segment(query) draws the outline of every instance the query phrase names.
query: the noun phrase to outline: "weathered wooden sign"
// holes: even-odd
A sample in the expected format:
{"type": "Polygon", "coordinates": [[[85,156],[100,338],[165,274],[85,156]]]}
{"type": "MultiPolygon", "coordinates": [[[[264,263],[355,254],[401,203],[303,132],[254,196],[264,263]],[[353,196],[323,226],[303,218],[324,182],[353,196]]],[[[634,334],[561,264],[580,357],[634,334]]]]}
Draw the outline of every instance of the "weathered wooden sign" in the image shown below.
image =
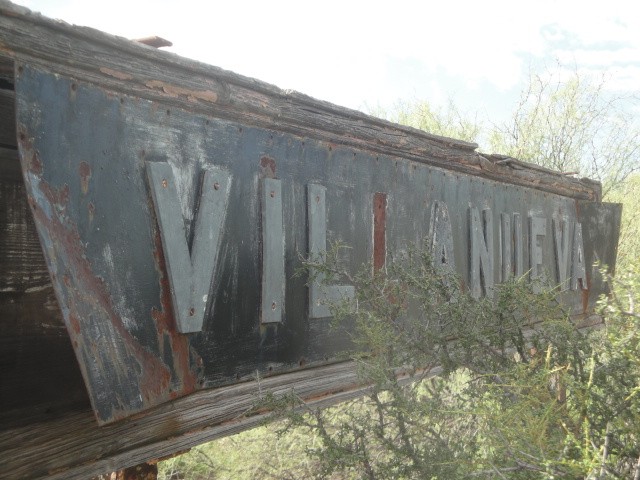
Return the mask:
{"type": "Polygon", "coordinates": [[[434,167],[418,161],[209,116],[112,91],[20,63],[16,80],[18,139],[28,193],[51,274],[98,418],[106,423],[188,393],[262,375],[279,373],[330,361],[350,346],[343,332],[330,326],[329,301],[354,295],[353,285],[323,286],[295,275],[304,257],[322,253],[333,240],[350,246],[342,260],[352,272],[377,258],[378,265],[427,238],[437,263],[455,268],[474,296],[492,295],[494,285],[515,275],[545,276],[562,287],[566,301],[585,311],[601,289],[593,289],[592,261],[612,256],[599,248],[600,238],[613,228],[614,207],[434,167]]]}
{"type": "Polygon", "coordinates": [[[560,285],[560,298],[579,315],[587,314],[604,287],[593,262],[614,265],[621,207],[600,202],[598,185],[503,157],[478,154],[475,144],[434,136],[322,102],[97,32],[61,25],[11,5],[0,8],[4,58],[0,65],[12,65],[13,73],[4,81],[16,103],[6,109],[13,120],[25,189],[56,295],[99,423],[109,423],[200,390],[226,386],[260,376],[281,375],[334,362],[351,346],[345,331],[332,326],[328,304],[354,295],[354,286],[345,281],[328,286],[299,274],[303,258],[320,256],[333,241],[346,244],[341,261],[353,274],[367,264],[379,268],[416,245],[426,245],[439,266],[455,269],[473,296],[492,296],[496,284],[525,273],[534,285],[538,279],[560,285]]]}

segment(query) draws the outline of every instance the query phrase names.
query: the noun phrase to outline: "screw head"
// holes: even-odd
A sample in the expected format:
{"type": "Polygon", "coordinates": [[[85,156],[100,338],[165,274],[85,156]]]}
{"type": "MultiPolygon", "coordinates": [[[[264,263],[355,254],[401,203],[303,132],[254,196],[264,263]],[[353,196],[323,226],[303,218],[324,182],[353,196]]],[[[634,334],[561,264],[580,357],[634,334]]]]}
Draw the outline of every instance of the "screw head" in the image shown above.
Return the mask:
{"type": "Polygon", "coordinates": [[[215,182],[213,186],[215,190],[219,190],[220,186],[218,182],[215,182]]]}

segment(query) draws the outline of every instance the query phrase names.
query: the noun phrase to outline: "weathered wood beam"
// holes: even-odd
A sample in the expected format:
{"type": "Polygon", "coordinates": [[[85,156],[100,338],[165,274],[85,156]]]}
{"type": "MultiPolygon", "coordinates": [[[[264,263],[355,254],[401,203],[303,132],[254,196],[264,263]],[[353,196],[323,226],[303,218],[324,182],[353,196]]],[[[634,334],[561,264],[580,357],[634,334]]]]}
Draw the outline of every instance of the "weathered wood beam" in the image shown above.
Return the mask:
{"type": "Polygon", "coordinates": [[[238,122],[242,124],[262,127],[328,142],[367,150],[374,153],[390,155],[482,177],[534,188],[579,199],[594,200],[599,199],[599,187],[595,184],[553,173],[529,169],[524,163],[515,168],[509,163],[501,164],[476,152],[477,144],[437,136],[409,127],[401,126],[294,92],[282,90],[272,85],[169,53],[148,48],[135,42],[84,27],[73,27],[60,21],[54,21],[3,0],[0,4],[0,29],[4,32],[3,53],[21,62],[38,65],[57,73],[99,85],[108,90],[144,98],[161,103],[238,122]]]}
{"type": "Polygon", "coordinates": [[[161,406],[138,418],[132,418],[98,428],[94,415],[90,409],[69,413],[47,421],[45,415],[39,414],[30,419],[23,419],[18,426],[12,426],[11,422],[15,412],[3,412],[0,416],[0,424],[5,428],[0,434],[0,450],[3,460],[0,464],[0,478],[16,478],[84,479],[132,466],[157,458],[166,456],[213,439],[229,435],[259,425],[270,417],[266,412],[251,414],[253,409],[260,406],[261,396],[269,392],[280,395],[292,390],[312,406],[324,406],[363,394],[354,366],[348,362],[315,368],[218,389],[202,391],[161,406]]]}
{"type": "Polygon", "coordinates": [[[15,148],[17,145],[16,129],[15,110],[15,96],[13,90],[4,89],[0,88],[0,148],[15,148]]]}
{"type": "Polygon", "coordinates": [[[0,411],[17,408],[51,412],[88,405],[88,399],[72,347],[53,288],[31,212],[28,205],[17,150],[0,148],[0,411]]]}

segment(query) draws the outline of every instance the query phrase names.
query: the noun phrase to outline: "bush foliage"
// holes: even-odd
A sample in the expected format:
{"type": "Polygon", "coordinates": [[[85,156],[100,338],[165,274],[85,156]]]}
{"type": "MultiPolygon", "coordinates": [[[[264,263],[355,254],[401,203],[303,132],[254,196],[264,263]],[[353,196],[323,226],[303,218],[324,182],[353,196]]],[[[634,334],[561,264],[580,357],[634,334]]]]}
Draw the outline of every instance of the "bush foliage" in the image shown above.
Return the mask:
{"type": "MultiPolygon", "coordinates": [[[[264,397],[260,406],[277,406],[280,421],[244,435],[257,450],[243,446],[231,452],[220,447],[221,442],[238,445],[240,436],[219,441],[217,447],[198,447],[192,455],[191,467],[183,456],[164,469],[166,478],[364,478],[368,479],[535,478],[639,478],[640,447],[640,316],[633,310],[640,287],[638,271],[620,276],[613,284],[612,296],[598,308],[606,320],[602,328],[582,331],[556,300],[552,288],[535,295],[523,277],[497,286],[494,300],[475,300],[462,290],[453,274],[437,271],[426,254],[414,253],[392,263],[384,273],[367,269],[353,278],[357,293],[357,308],[347,303],[331,305],[337,322],[355,318],[357,351],[353,356],[362,382],[371,386],[366,395],[341,406],[323,410],[310,409],[292,392],[284,398],[264,397]]],[[[310,268],[322,267],[328,280],[343,273],[330,263],[310,263],[310,268]]]]}

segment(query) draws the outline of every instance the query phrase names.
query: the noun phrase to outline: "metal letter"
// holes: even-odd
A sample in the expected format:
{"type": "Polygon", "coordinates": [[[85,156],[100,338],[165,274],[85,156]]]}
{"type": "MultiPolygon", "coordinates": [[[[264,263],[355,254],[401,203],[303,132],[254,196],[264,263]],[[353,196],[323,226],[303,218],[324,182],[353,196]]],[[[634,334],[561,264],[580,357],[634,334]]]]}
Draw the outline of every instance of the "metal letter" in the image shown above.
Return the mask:
{"type": "Polygon", "coordinates": [[[567,283],[569,252],[569,223],[567,219],[564,219],[561,223],[561,219],[557,218],[552,218],[555,251],[556,269],[558,283],[561,290],[567,290],[569,286],[567,283]]]}
{"type": "Polygon", "coordinates": [[[455,268],[452,231],[448,209],[446,202],[436,201],[432,204],[429,232],[429,238],[431,242],[430,249],[433,265],[438,269],[444,269],[453,271],[455,268]]]}
{"type": "Polygon", "coordinates": [[[583,291],[588,289],[585,264],[582,230],[581,223],[577,222],[576,221],[574,230],[571,275],[571,290],[578,290],[578,284],[583,291]]]}
{"type": "Polygon", "coordinates": [[[523,252],[522,221],[519,213],[513,213],[513,232],[511,227],[512,221],[510,214],[502,213],[501,217],[499,246],[501,254],[501,276],[500,281],[508,281],[514,274],[518,278],[522,276],[524,271],[523,262],[523,252]]]}
{"type": "Polygon", "coordinates": [[[194,232],[191,253],[187,244],[184,221],[182,215],[172,168],[167,162],[147,162],[147,173],[152,194],[155,213],[158,221],[169,281],[177,330],[182,333],[188,333],[201,331],[218,256],[221,234],[225,219],[232,176],[225,170],[210,166],[204,168],[199,204],[194,221],[194,232]]]}
{"type": "Polygon", "coordinates": [[[543,272],[541,268],[543,261],[542,256],[542,240],[538,241],[538,237],[542,237],[546,236],[546,231],[547,219],[543,217],[539,217],[529,216],[530,230],[530,247],[529,251],[530,255],[530,277],[534,284],[533,288],[535,293],[540,290],[540,285],[537,285],[535,281],[538,280],[543,279],[543,272]]]}
{"type": "Polygon", "coordinates": [[[379,192],[374,194],[373,205],[373,268],[375,272],[381,269],[385,266],[386,258],[386,217],[387,195],[384,193],[379,192]]]}
{"type": "Polygon", "coordinates": [[[513,258],[512,249],[511,226],[511,215],[502,212],[499,233],[500,267],[500,281],[503,282],[509,280],[513,273],[513,258]]]}
{"type": "Polygon", "coordinates": [[[522,221],[521,217],[519,213],[513,213],[514,233],[514,248],[515,270],[515,274],[516,278],[520,278],[524,273],[523,248],[523,238],[522,221]]]}
{"type": "Polygon", "coordinates": [[[285,293],[284,252],[284,240],[283,223],[281,181],[276,179],[264,178],[262,182],[262,296],[261,319],[262,323],[282,322],[285,293]]]}
{"type": "MultiPolygon", "coordinates": [[[[307,184],[308,231],[308,247],[310,258],[314,260],[322,260],[326,255],[326,208],[325,201],[326,187],[316,184],[307,184]]],[[[350,298],[355,297],[355,290],[353,286],[324,286],[324,275],[318,273],[309,287],[309,318],[322,318],[331,316],[328,304],[350,298]]]]}
{"type": "Polygon", "coordinates": [[[471,206],[469,210],[470,222],[470,247],[471,252],[470,259],[470,285],[472,296],[478,299],[483,293],[487,296],[491,298],[493,295],[494,278],[493,273],[494,257],[493,250],[493,228],[492,213],[490,209],[483,209],[483,221],[481,222],[477,208],[471,206]]]}

